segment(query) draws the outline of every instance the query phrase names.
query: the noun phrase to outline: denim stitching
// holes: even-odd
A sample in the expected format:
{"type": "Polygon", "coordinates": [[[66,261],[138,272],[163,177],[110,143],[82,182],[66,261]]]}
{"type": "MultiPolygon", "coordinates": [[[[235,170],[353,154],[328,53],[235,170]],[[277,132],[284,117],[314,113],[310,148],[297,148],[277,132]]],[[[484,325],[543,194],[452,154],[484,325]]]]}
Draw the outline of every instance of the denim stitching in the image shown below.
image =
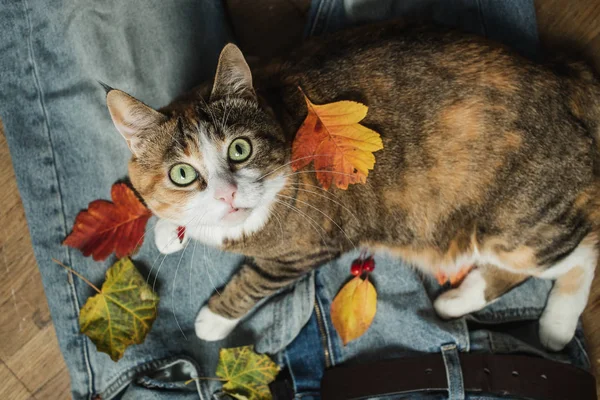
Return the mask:
{"type": "MultiPolygon", "coordinates": [[[[34,82],[38,92],[39,101],[46,130],[52,161],[54,176],[56,183],[58,200],[60,204],[60,210],[62,214],[62,221],[63,235],[66,236],[67,228],[66,216],[60,182],[56,164],[56,158],[48,119],[48,115],[44,99],[44,94],[40,82],[37,65],[35,58],[32,41],[32,29],[31,20],[28,12],[29,8],[27,0],[23,0],[24,12],[28,30],[27,43],[29,60],[31,64],[33,74],[34,82]]],[[[87,371],[88,379],[88,398],[91,400],[95,390],[94,386],[93,373],[89,357],[89,350],[87,342],[84,337],[81,341],[84,358],[84,363],[87,371]]],[[[77,320],[79,315],[79,300],[77,296],[74,280],[72,278],[67,280],[75,307],[76,307],[75,315],[77,320]]],[[[69,249],[65,247],[66,257],[70,265],[72,261],[69,249]]]]}

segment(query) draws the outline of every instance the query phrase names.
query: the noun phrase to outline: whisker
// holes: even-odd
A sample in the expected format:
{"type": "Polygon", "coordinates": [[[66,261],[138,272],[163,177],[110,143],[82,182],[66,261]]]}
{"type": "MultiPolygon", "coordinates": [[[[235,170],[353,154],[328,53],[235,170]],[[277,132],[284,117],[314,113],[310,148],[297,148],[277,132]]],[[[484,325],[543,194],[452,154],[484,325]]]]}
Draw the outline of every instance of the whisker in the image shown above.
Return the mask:
{"type": "Polygon", "coordinates": [[[184,338],[187,342],[187,337],[183,331],[175,313],[175,299],[174,295],[175,291],[177,276],[180,265],[186,250],[190,243],[190,238],[188,241],[182,252],[177,265],[174,276],[172,285],[171,302],[171,308],[172,314],[178,327],[184,338]]]}
{"type": "Polygon", "coordinates": [[[306,214],[302,212],[302,211],[295,207],[282,201],[278,200],[275,199],[274,201],[297,212],[302,216],[309,220],[309,223],[311,223],[311,225],[316,231],[320,236],[322,240],[325,247],[327,247],[327,244],[324,237],[321,233],[317,228],[319,228],[324,231],[324,229],[315,221],[306,214]]]}
{"type": "Polygon", "coordinates": [[[256,181],[260,181],[261,180],[265,177],[270,175],[280,169],[297,161],[299,161],[305,159],[317,157],[331,156],[331,154],[317,154],[319,155],[314,155],[297,158],[290,161],[280,166],[256,179],[256,181]]]}
{"type": "Polygon", "coordinates": [[[215,128],[216,130],[216,126],[217,126],[214,114],[207,103],[202,96],[199,96],[200,99],[203,103],[207,112],[210,116],[212,121],[215,128]]]}
{"type": "MultiPolygon", "coordinates": [[[[191,259],[190,263],[189,276],[189,291],[188,295],[189,301],[189,307],[192,308],[192,281],[193,261],[198,241],[194,239],[194,245],[191,259]]],[[[191,237],[190,240],[192,240],[191,237]]]]}
{"type": "Polygon", "coordinates": [[[209,281],[218,295],[221,296],[221,294],[217,288],[208,269],[208,266],[210,266],[213,268],[212,265],[210,265],[208,260],[207,255],[207,251],[206,251],[208,246],[205,244],[203,244],[204,249],[204,253],[203,257],[205,262],[205,268],[209,281]]]}
{"type": "Polygon", "coordinates": [[[334,174],[342,175],[351,177],[355,177],[355,175],[343,173],[335,171],[327,170],[305,170],[307,171],[302,170],[304,171],[299,171],[291,173],[292,174],[284,175],[284,177],[286,177],[291,176],[303,173],[309,173],[324,172],[334,174]]]}
{"type": "Polygon", "coordinates": [[[222,125],[223,129],[224,129],[228,120],[229,115],[231,111],[232,107],[230,107],[228,108],[226,115],[224,111],[224,119],[222,125]]]}
{"type": "MultiPolygon", "coordinates": [[[[177,235],[176,235],[161,249],[159,249],[159,254],[155,259],[152,265],[146,280],[146,283],[148,283],[153,270],[156,263],[162,254],[161,254],[174,240],[179,239],[177,235]]],[[[195,216],[191,219],[185,224],[183,225],[185,226],[192,222],[198,216],[195,216]]],[[[164,256],[163,260],[162,260],[158,270],[159,272],[161,266],[165,259],[168,254],[164,254],[164,256]]],[[[157,274],[155,277],[153,287],[153,291],[158,276],[158,271],[157,274]]]]}
{"type": "Polygon", "coordinates": [[[269,211],[271,212],[278,222],[280,227],[281,233],[280,240],[280,244],[283,244],[283,240],[284,234],[283,228],[280,217],[279,216],[277,212],[273,209],[269,211]]]}
{"type": "Polygon", "coordinates": [[[321,194],[309,190],[298,188],[296,188],[296,190],[314,194],[314,195],[325,198],[326,199],[338,205],[343,208],[358,221],[360,221],[352,211],[345,206],[339,202],[321,194]]]}
{"type": "MultiPolygon", "coordinates": [[[[191,237],[187,240],[194,240],[194,245],[192,255],[190,262],[189,275],[189,291],[188,295],[189,299],[189,303],[190,309],[192,306],[192,280],[193,262],[197,245],[198,244],[198,240],[194,239],[190,236],[191,237]]],[[[202,216],[196,225],[195,230],[197,230],[204,217],[205,217],[208,212],[208,210],[206,210],[202,215],[202,216]]]]}
{"type": "Polygon", "coordinates": [[[298,181],[294,183],[294,182],[287,184],[291,186],[301,185],[309,187],[316,188],[328,194],[334,198],[338,199],[340,198],[333,193],[329,191],[318,185],[308,184],[307,183],[298,181]]]}
{"type": "Polygon", "coordinates": [[[354,248],[356,249],[356,247],[353,242],[345,231],[341,226],[325,213],[316,207],[308,203],[289,196],[277,194],[276,196],[279,197],[287,198],[306,205],[312,208],[323,215],[339,228],[341,232],[345,235],[347,239],[354,248]]]}

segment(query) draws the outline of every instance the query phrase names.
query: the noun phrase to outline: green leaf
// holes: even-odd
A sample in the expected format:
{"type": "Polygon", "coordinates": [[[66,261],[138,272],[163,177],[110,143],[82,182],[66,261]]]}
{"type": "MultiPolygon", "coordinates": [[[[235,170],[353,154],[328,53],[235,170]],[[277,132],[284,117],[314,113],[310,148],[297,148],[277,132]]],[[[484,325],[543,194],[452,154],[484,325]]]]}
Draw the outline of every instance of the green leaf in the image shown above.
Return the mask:
{"type": "Polygon", "coordinates": [[[274,380],[279,371],[279,367],[268,356],[255,353],[252,346],[244,346],[240,347],[225,349],[221,349],[220,354],[219,363],[217,367],[216,375],[228,381],[223,386],[223,390],[234,398],[242,400],[267,400],[272,399],[268,384],[274,380]]]}
{"type": "Polygon", "coordinates": [[[157,308],[159,297],[146,282],[129,258],[122,258],[107,270],[105,282],[98,294],[88,299],[80,312],[79,320],[81,332],[88,336],[100,351],[108,354],[113,361],[118,361],[123,355],[127,347],[133,344],[139,344],[143,342],[157,316],[157,308]]]}

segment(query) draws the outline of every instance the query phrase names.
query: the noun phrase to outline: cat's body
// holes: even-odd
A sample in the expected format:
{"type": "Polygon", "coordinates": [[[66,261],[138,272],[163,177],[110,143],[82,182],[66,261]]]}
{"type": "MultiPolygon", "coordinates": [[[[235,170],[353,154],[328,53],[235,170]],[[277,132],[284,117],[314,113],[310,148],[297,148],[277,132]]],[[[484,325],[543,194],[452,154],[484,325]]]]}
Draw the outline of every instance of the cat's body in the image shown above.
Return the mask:
{"type": "Polygon", "coordinates": [[[250,257],[220,295],[213,297],[197,318],[197,335],[212,340],[225,336],[256,302],[343,252],[358,247],[389,251],[430,274],[454,275],[465,266],[477,265],[458,288],[445,293],[436,300],[435,307],[442,317],[456,317],[476,311],[531,276],[558,279],[540,323],[541,341],[552,350],[562,348],[571,338],[586,302],[598,255],[600,181],[598,136],[600,124],[600,82],[583,63],[541,68],[498,45],[470,35],[434,29],[402,30],[398,25],[388,24],[346,32],[306,46],[279,63],[258,73],[255,96],[249,71],[238,49],[229,45],[223,52],[209,103],[204,103],[200,89],[173,103],[159,114],[119,91],[108,92],[109,107],[118,128],[127,138],[135,155],[130,164],[131,181],[152,210],[162,218],[157,234],[161,246],[172,246],[175,228],[183,224],[192,238],[250,257]],[[370,107],[364,123],[381,134],[385,148],[375,153],[376,163],[365,184],[351,185],[348,190],[321,190],[310,166],[294,174],[289,164],[292,139],[307,112],[299,86],[316,105],[345,99],[359,101],[370,107]],[[182,188],[169,183],[169,168],[182,161],[197,170],[198,181],[182,188]],[[240,138],[251,143],[252,153],[243,163],[227,161],[232,141],[240,138]]]}

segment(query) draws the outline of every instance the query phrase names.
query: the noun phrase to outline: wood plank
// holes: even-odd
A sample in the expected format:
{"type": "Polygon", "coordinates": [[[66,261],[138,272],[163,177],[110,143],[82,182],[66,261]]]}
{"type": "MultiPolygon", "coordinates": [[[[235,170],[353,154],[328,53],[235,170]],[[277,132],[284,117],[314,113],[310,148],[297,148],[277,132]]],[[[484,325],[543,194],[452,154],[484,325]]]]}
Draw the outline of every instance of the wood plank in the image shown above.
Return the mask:
{"type": "Polygon", "coordinates": [[[4,362],[32,394],[39,390],[60,372],[65,369],[65,364],[59,349],[55,333],[53,324],[48,324],[30,341],[12,356],[4,362]]]}
{"type": "Polygon", "coordinates": [[[10,370],[7,366],[0,362],[0,399],[11,400],[30,400],[34,399],[28,390],[10,370]]]}
{"type": "Polygon", "coordinates": [[[66,400],[71,399],[70,378],[66,366],[62,370],[53,377],[38,390],[34,394],[35,400],[66,400]]]}
{"type": "MultiPolygon", "coordinates": [[[[37,269],[24,212],[18,191],[6,140],[0,122],[0,186],[2,190],[0,194],[0,222],[0,271],[0,305],[12,296],[12,292],[22,287],[28,279],[37,273],[37,269]]],[[[39,280],[39,275],[33,277],[39,280]]]]}
{"type": "Polygon", "coordinates": [[[0,304],[0,359],[5,361],[14,355],[31,340],[39,334],[50,322],[50,315],[39,273],[36,269],[29,273],[29,277],[25,282],[23,286],[12,291],[10,297],[0,304]]]}

